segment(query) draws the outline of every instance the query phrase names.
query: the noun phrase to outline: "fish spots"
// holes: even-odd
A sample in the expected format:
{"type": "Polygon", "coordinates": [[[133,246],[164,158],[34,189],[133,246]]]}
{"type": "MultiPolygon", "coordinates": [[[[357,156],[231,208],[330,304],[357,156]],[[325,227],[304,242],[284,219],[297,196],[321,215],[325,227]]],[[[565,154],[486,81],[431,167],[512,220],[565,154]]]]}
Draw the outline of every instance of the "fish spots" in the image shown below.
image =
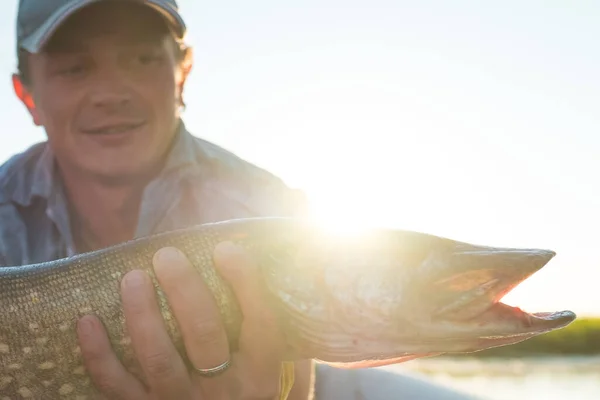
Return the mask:
{"type": "Polygon", "coordinates": [[[13,382],[14,378],[11,376],[1,376],[0,379],[0,390],[6,388],[9,384],[13,382]]]}
{"type": "Polygon", "coordinates": [[[131,344],[131,338],[128,336],[124,336],[119,342],[119,344],[123,346],[127,346],[131,344]]]}
{"type": "Polygon", "coordinates": [[[31,390],[26,387],[22,387],[17,390],[17,391],[21,396],[23,398],[32,398],[33,396],[33,394],[31,390]]]}
{"type": "MultiPolygon", "coordinates": [[[[163,317],[165,320],[166,321],[173,321],[174,318],[173,317],[172,313],[166,307],[162,307],[162,311],[163,317]]],[[[165,302],[161,302],[161,304],[165,305],[165,302]]]]}
{"type": "Polygon", "coordinates": [[[50,361],[47,361],[40,363],[38,366],[39,369],[44,370],[48,370],[52,369],[56,367],[56,364],[50,361]]]}
{"type": "Polygon", "coordinates": [[[111,277],[114,279],[120,279],[122,275],[121,271],[116,271],[111,274],[111,277]]]}
{"type": "Polygon", "coordinates": [[[63,396],[71,394],[75,389],[73,385],[69,383],[65,383],[58,389],[59,394],[63,396]]]}
{"type": "Polygon", "coordinates": [[[23,347],[22,350],[24,354],[30,354],[32,352],[32,348],[30,347],[23,347]]]}
{"type": "Polygon", "coordinates": [[[84,366],[78,366],[71,372],[75,375],[83,375],[85,374],[85,370],[84,366]]]}
{"type": "Polygon", "coordinates": [[[39,293],[35,291],[31,291],[29,295],[31,299],[32,304],[36,304],[39,303],[39,293]]]}
{"type": "Polygon", "coordinates": [[[65,322],[66,323],[61,323],[59,326],[59,330],[62,332],[66,332],[69,328],[69,323],[65,322]]]}
{"type": "Polygon", "coordinates": [[[10,352],[10,348],[7,344],[3,343],[0,343],[0,353],[6,354],[10,352]]]}

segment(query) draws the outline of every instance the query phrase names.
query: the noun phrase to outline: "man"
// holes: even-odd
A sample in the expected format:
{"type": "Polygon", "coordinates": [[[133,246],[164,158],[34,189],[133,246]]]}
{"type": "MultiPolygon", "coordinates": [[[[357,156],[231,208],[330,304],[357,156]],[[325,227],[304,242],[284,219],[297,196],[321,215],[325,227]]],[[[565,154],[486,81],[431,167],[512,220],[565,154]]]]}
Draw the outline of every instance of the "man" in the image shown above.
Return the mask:
{"type": "MultiPolygon", "coordinates": [[[[12,158],[0,168],[0,263],[8,266],[41,262],[106,247],[133,238],[200,223],[234,218],[267,215],[297,215],[304,209],[304,199],[274,176],[216,146],[190,135],[181,119],[185,83],[192,66],[191,49],[184,43],[185,27],[175,0],[122,1],[50,0],[20,0],[17,21],[17,49],[20,69],[13,79],[15,93],[30,113],[33,123],[44,128],[48,140],[12,158]]],[[[233,286],[245,314],[239,353],[230,354],[215,305],[201,279],[177,249],[163,249],[156,254],[154,267],[180,325],[186,349],[193,367],[191,373],[175,350],[163,326],[150,281],[145,273],[136,270],[123,277],[122,296],[127,325],[141,372],[126,371],[112,351],[101,323],[91,314],[80,319],[77,328],[85,365],[98,389],[110,399],[273,399],[285,397],[287,377],[278,358],[282,341],[255,292],[251,271],[254,265],[241,250],[225,242],[215,252],[216,265],[233,286]],[[217,368],[219,376],[209,377],[208,371],[217,368]]],[[[311,363],[296,363],[294,389],[289,398],[306,399],[309,395],[311,363]]]]}

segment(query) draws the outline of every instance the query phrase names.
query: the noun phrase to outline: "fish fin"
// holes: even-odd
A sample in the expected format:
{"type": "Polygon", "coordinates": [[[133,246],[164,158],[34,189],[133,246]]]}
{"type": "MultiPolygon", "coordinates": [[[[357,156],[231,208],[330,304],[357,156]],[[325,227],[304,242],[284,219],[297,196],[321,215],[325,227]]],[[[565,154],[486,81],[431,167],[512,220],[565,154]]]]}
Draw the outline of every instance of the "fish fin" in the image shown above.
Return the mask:
{"type": "Polygon", "coordinates": [[[440,355],[443,353],[422,353],[418,354],[413,354],[400,357],[396,358],[380,360],[365,360],[354,362],[331,362],[323,361],[319,360],[320,363],[328,365],[336,368],[345,369],[350,369],[371,368],[384,366],[401,363],[409,361],[420,358],[440,355]]]}

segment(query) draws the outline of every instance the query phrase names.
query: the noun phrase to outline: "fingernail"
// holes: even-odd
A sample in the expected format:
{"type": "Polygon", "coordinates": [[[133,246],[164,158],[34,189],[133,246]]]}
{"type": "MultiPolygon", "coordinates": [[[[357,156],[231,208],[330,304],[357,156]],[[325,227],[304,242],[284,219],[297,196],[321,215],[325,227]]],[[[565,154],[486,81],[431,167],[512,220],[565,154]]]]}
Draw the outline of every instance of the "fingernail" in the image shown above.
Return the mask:
{"type": "Polygon", "coordinates": [[[86,335],[90,335],[92,332],[94,327],[93,326],[93,322],[90,316],[83,316],[78,322],[78,329],[82,334],[86,335]]]}
{"type": "Polygon", "coordinates": [[[125,276],[124,283],[127,287],[134,288],[136,288],[142,286],[145,280],[145,273],[139,270],[135,270],[130,272],[125,276]]]}
{"type": "Polygon", "coordinates": [[[172,247],[165,247],[156,252],[153,264],[155,272],[162,277],[167,276],[163,274],[168,274],[173,277],[173,273],[178,274],[187,271],[187,264],[185,263],[186,259],[184,254],[176,248],[172,247]]]}
{"type": "Polygon", "coordinates": [[[221,242],[216,245],[214,252],[216,257],[223,260],[239,258],[242,254],[240,251],[239,246],[235,245],[234,243],[229,241],[224,241],[226,242],[221,242]]]}
{"type": "Polygon", "coordinates": [[[159,261],[162,263],[174,263],[181,262],[184,256],[177,248],[171,247],[166,247],[158,250],[155,256],[157,261],[159,261]]]}

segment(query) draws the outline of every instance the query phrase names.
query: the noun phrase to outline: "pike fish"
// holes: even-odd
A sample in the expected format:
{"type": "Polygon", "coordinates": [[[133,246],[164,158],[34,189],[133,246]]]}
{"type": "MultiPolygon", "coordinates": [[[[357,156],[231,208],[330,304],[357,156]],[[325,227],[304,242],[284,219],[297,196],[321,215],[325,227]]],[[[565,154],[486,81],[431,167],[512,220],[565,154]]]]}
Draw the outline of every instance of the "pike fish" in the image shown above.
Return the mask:
{"type": "Polygon", "coordinates": [[[0,268],[0,399],[85,399],[96,393],[83,366],[75,329],[77,318],[92,312],[103,321],[115,350],[128,369],[135,370],[136,363],[126,331],[119,290],[120,279],[129,270],[143,268],[153,277],[166,325],[183,358],[185,353],[175,318],[153,274],[152,261],[155,252],[164,246],[173,246],[184,252],[207,283],[218,305],[232,349],[236,348],[241,322],[240,309],[230,288],[213,267],[213,250],[220,241],[232,241],[246,248],[258,262],[265,295],[276,313],[289,350],[283,361],[312,359],[347,368],[379,366],[437,354],[473,352],[518,342],[566,326],[577,317],[570,311],[530,313],[508,306],[500,301],[508,292],[548,263],[556,255],[553,251],[538,249],[497,248],[470,244],[424,233],[391,229],[371,229],[354,236],[335,235],[306,220],[273,217],[221,221],[141,238],[100,250],[46,263],[0,268]]]}

